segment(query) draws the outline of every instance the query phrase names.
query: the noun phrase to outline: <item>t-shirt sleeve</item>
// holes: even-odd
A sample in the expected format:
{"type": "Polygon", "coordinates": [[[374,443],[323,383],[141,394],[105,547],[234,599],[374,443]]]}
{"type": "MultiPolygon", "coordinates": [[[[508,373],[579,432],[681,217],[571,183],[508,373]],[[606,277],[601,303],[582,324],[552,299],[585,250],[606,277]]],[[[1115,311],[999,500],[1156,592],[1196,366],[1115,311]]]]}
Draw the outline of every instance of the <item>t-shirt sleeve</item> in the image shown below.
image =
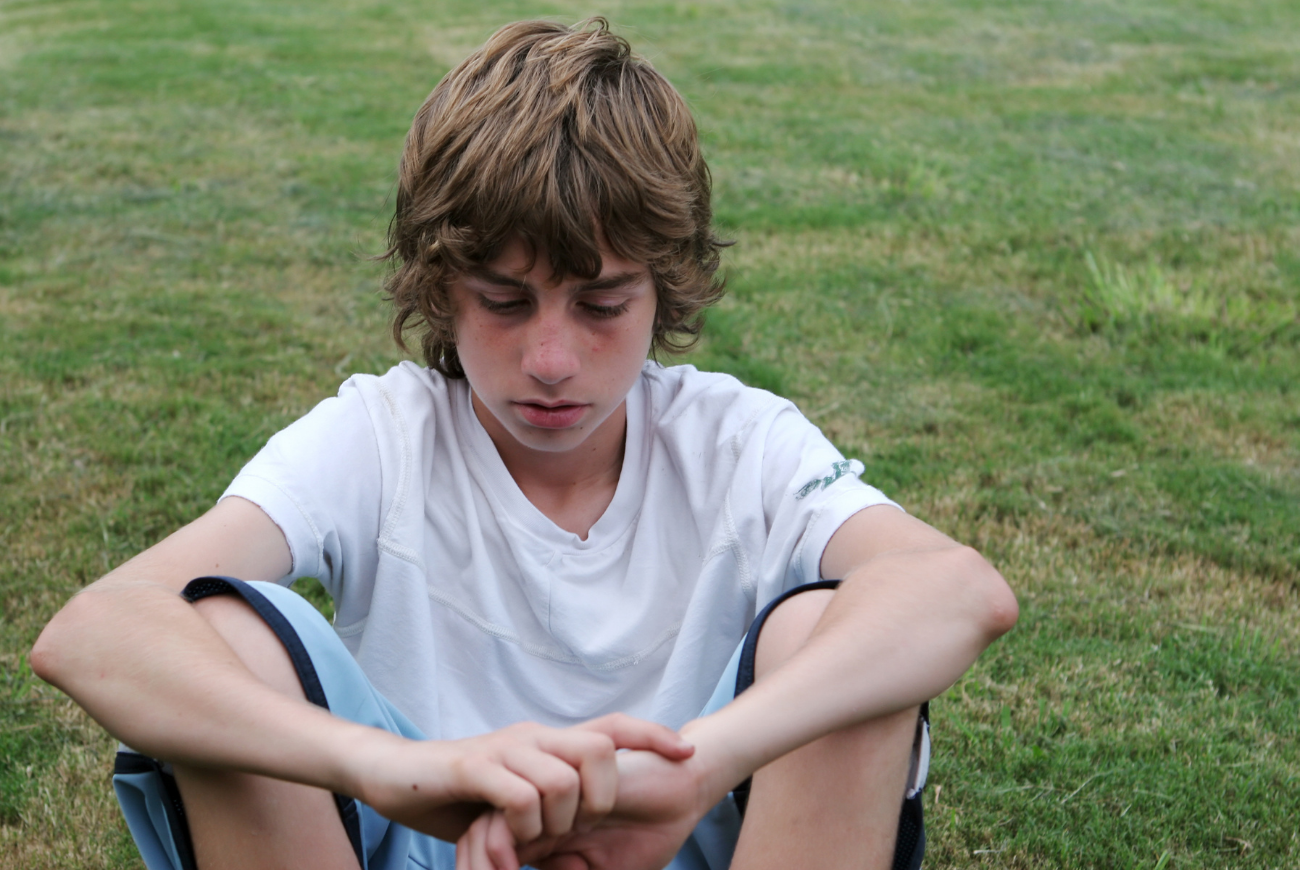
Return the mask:
{"type": "Polygon", "coordinates": [[[337,600],[346,577],[375,571],[382,496],[381,459],[367,404],[360,389],[351,380],[343,385],[338,396],[322,401],[312,411],[272,437],[236,477],[221,497],[240,496],[260,506],[284,533],[292,555],[292,571],[278,581],[286,585],[301,577],[316,577],[337,600]]]}
{"type": "Polygon", "coordinates": [[[899,507],[879,490],[859,479],[865,468],[857,459],[846,459],[824,434],[791,405],[774,416],[765,433],[762,470],[763,508],[769,526],[762,573],[772,588],[758,590],[763,598],[770,598],[791,587],[820,580],[820,560],[832,536],[847,519],[867,507],[884,504],[899,507]]]}

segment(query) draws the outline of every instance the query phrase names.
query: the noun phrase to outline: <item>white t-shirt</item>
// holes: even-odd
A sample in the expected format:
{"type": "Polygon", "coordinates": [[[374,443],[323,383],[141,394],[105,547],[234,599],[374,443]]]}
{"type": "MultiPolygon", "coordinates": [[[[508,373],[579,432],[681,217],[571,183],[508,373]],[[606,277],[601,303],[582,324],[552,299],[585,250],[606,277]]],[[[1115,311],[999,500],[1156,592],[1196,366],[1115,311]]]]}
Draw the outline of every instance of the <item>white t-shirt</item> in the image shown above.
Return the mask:
{"type": "Polygon", "coordinates": [[[628,397],[625,458],[614,498],[585,541],[553,524],[520,491],[471,407],[469,385],[406,362],[381,376],[355,375],[332,397],[277,435],[247,464],[225,493],[257,503],[282,528],[292,553],[293,569],[281,582],[317,576],[335,598],[335,629],[375,686],[431,738],[460,739],[526,719],[560,727],[618,710],[678,728],[699,713],[758,608],[791,586],[819,579],[820,557],[832,534],[852,513],[889,500],[857,478],[862,464],[846,460],[791,403],[726,376],[648,363],[628,397]]]}

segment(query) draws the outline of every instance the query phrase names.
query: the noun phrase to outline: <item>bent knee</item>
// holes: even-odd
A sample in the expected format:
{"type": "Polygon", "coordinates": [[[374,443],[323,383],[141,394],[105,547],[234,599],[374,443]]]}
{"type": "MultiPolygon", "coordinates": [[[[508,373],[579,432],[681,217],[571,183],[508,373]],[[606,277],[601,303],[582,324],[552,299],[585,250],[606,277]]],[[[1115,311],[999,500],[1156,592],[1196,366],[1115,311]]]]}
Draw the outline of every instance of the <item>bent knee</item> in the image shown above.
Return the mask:
{"type": "Polygon", "coordinates": [[[253,608],[236,595],[218,595],[201,599],[192,605],[226,642],[250,671],[261,680],[279,691],[299,697],[305,697],[297,672],[286,649],[273,630],[253,608]]]}
{"type": "Polygon", "coordinates": [[[829,604],[834,594],[833,589],[813,589],[790,597],[777,606],[768,616],[761,629],[758,641],[755,662],[755,676],[760,678],[789,658],[806,643],[829,604]]]}
{"type": "Polygon", "coordinates": [[[234,646],[236,642],[246,638],[252,639],[263,633],[274,634],[262,618],[250,605],[237,595],[225,594],[206,597],[193,602],[191,606],[225,639],[234,646]]]}

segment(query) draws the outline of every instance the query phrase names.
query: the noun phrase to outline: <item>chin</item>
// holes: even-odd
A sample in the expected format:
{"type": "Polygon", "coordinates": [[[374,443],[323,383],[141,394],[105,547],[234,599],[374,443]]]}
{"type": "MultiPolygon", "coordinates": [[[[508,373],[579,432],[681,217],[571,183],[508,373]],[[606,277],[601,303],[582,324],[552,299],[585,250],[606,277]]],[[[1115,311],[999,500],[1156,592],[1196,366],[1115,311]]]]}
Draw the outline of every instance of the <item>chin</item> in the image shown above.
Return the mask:
{"type": "Polygon", "coordinates": [[[589,420],[573,427],[561,429],[548,429],[523,425],[510,433],[519,444],[538,452],[559,454],[579,449],[599,428],[600,423],[592,424],[589,420]]]}

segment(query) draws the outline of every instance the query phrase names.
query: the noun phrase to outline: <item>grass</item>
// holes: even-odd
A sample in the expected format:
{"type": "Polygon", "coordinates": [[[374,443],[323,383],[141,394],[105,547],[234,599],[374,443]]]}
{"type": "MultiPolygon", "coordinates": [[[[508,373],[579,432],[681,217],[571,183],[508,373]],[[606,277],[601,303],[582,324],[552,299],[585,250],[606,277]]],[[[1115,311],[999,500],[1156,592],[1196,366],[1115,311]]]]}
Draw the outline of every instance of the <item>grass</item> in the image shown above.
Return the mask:
{"type": "Polygon", "coordinates": [[[1300,194],[1300,9],[1290,2],[1209,0],[813,2],[440,3],[329,0],[313,4],[0,0],[0,866],[136,868],[106,784],[113,743],[63,697],[32,679],[24,655],[44,621],[77,589],[204,510],[267,437],[329,394],[349,371],[382,371],[396,361],[369,254],[380,249],[399,146],[409,117],[437,78],[500,23],[520,17],[606,14],[682,89],[696,111],[715,178],[718,222],[738,242],[726,261],[731,284],[693,361],[789,396],[885,489],[921,517],[984,550],[1021,595],[1022,623],[935,705],[937,753],[928,810],[931,867],[1297,867],[1300,858],[1300,194]]]}

